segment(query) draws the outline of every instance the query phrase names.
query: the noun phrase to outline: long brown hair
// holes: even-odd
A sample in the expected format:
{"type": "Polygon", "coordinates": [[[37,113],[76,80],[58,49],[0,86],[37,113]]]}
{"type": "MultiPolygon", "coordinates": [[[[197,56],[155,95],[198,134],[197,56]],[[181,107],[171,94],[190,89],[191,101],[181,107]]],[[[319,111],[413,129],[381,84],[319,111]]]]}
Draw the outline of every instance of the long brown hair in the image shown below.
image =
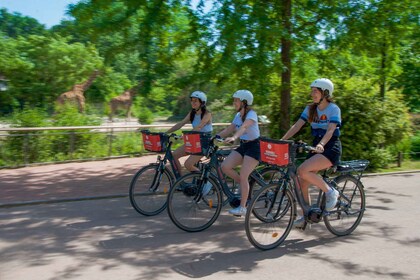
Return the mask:
{"type": "MultiPolygon", "coordinates": [[[[201,119],[203,119],[203,117],[207,111],[206,109],[206,105],[201,102],[201,99],[200,102],[202,104],[200,109],[201,109],[202,114],[201,112],[200,120],[201,119]]],[[[194,119],[196,112],[196,110],[192,109],[190,113],[190,122],[192,123],[194,119]]]]}
{"type": "MultiPolygon", "coordinates": [[[[318,120],[318,116],[317,109],[318,105],[317,103],[313,103],[309,105],[309,113],[308,122],[310,123],[314,122],[318,120]]],[[[325,99],[329,102],[332,103],[330,102],[334,103],[333,98],[328,94],[326,97],[324,92],[321,88],[317,88],[322,94],[325,99]]]]}
{"type": "Polygon", "coordinates": [[[241,116],[242,122],[245,122],[246,117],[249,111],[253,110],[252,109],[247,103],[248,102],[244,102],[244,113],[242,117],[241,116]]]}

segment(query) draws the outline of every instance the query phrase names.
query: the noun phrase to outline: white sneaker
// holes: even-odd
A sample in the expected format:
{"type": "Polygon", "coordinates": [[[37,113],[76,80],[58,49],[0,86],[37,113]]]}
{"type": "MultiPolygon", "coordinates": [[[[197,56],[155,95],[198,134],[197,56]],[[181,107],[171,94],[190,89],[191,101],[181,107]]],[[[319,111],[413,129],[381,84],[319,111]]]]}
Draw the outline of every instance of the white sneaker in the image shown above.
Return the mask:
{"type": "Polygon", "coordinates": [[[245,215],[247,210],[247,208],[241,206],[237,206],[239,207],[232,209],[228,211],[229,213],[235,216],[240,216],[238,217],[245,215]]]}
{"type": "Polygon", "coordinates": [[[326,193],[326,200],[325,209],[328,211],[330,211],[334,209],[337,203],[338,197],[339,197],[339,193],[337,190],[333,189],[333,191],[329,193],[326,193]]]}
{"type": "Polygon", "coordinates": [[[206,196],[210,191],[212,187],[212,184],[209,182],[207,182],[203,187],[202,192],[202,196],[206,196]]]}
{"type": "Polygon", "coordinates": [[[311,227],[312,226],[308,223],[306,223],[306,228],[305,225],[305,219],[302,215],[301,217],[297,218],[296,219],[293,223],[293,227],[297,229],[303,230],[305,226],[305,229],[310,229],[311,227]]]}

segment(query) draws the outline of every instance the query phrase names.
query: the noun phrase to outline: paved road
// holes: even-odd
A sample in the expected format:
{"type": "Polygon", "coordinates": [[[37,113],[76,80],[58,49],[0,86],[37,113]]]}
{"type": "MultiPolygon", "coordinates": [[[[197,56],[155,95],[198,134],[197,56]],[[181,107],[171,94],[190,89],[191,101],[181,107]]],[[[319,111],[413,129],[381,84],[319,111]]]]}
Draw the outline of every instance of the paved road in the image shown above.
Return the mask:
{"type": "MultiPolygon", "coordinates": [[[[5,207],[5,203],[0,209],[0,280],[31,279],[178,279],[202,278],[207,279],[370,279],[419,279],[420,269],[418,262],[420,255],[420,206],[418,202],[420,194],[420,173],[368,177],[363,180],[367,191],[367,210],[360,226],[351,236],[337,238],[330,234],[323,224],[314,225],[309,232],[292,231],[284,245],[274,250],[263,252],[252,247],[246,238],[242,219],[226,215],[227,208],[212,227],[201,233],[185,233],[173,225],[165,212],[158,216],[148,217],[141,216],[132,209],[126,197],[119,197],[56,203],[44,203],[5,207]]],[[[129,171],[135,171],[139,159],[124,159],[93,164],[81,163],[75,166],[86,167],[82,170],[73,169],[66,165],[27,168],[0,172],[0,193],[15,180],[27,175],[22,186],[15,185],[16,191],[26,189],[33,194],[40,190],[43,200],[52,200],[46,189],[69,190],[61,192],[50,191],[56,196],[74,197],[75,192],[70,192],[76,185],[79,190],[93,188],[96,193],[104,196],[126,191],[129,171]],[[35,171],[38,168],[45,170],[43,177],[48,181],[45,189],[35,171]],[[113,192],[106,193],[100,184],[106,182],[108,187],[113,186],[113,192]],[[100,165],[106,165],[114,171],[107,174],[100,165]],[[128,164],[127,160],[132,160],[132,164],[128,164]],[[69,181],[74,180],[73,186],[69,181]]],[[[9,199],[18,196],[8,194],[9,199]]]]}

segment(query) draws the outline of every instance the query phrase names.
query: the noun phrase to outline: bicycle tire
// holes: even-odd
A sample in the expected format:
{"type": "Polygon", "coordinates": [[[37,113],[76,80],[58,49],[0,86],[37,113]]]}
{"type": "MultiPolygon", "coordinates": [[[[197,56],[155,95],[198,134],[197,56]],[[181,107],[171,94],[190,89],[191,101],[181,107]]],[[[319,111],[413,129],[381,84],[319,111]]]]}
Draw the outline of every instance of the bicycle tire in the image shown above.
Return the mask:
{"type": "Polygon", "coordinates": [[[130,202],[133,208],[139,213],[146,216],[152,216],[160,213],[167,207],[167,196],[171,187],[173,184],[173,176],[168,169],[159,170],[159,164],[154,163],[146,166],[137,171],[130,183],[129,194],[130,202]]]}
{"type": "Polygon", "coordinates": [[[217,179],[211,172],[207,181],[211,183],[211,187],[205,195],[202,194],[203,190],[203,186],[206,182],[206,180],[201,180],[202,172],[195,172],[184,175],[175,182],[168,195],[168,214],[173,223],[179,228],[188,232],[197,232],[202,231],[210,227],[216,220],[221,212],[223,200],[222,191],[217,179]]]}
{"type": "Polygon", "coordinates": [[[292,192],[287,188],[282,188],[281,185],[276,183],[261,188],[251,201],[245,218],[245,226],[247,238],[254,247],[263,250],[268,250],[276,248],[282,244],[292,229],[296,211],[296,207],[292,192]],[[270,195],[276,193],[279,195],[270,195]]]}
{"type": "Polygon", "coordinates": [[[335,235],[339,236],[343,236],[351,234],[361,222],[365,209],[365,195],[364,188],[361,182],[357,180],[354,176],[347,174],[336,177],[333,181],[340,194],[337,205],[335,209],[329,212],[329,215],[324,216],[324,222],[328,230],[335,235]]]}
{"type": "MultiPolygon", "coordinates": [[[[275,184],[279,182],[285,175],[284,171],[274,166],[266,166],[257,171],[266,184],[275,184]]],[[[259,183],[258,185],[255,179],[253,179],[250,175],[250,190],[252,190],[250,197],[252,198],[262,187],[259,183]]]]}

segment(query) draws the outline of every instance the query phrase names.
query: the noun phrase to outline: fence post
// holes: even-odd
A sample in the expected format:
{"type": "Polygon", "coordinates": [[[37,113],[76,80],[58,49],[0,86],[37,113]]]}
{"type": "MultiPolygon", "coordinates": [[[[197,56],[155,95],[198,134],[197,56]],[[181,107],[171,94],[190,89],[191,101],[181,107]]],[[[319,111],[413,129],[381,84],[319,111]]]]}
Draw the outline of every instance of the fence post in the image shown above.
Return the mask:
{"type": "Polygon", "coordinates": [[[109,146],[108,157],[111,157],[112,153],[112,149],[113,133],[113,128],[111,128],[111,131],[109,135],[108,133],[109,142],[109,146]]]}
{"type": "Polygon", "coordinates": [[[401,167],[402,161],[403,157],[402,159],[402,152],[398,152],[397,159],[397,167],[401,167]]]}
{"type": "Polygon", "coordinates": [[[24,151],[24,166],[27,166],[28,164],[28,154],[29,138],[29,133],[25,133],[24,142],[23,153],[24,151]]]}
{"type": "Polygon", "coordinates": [[[75,138],[75,133],[74,131],[70,131],[70,135],[69,133],[70,139],[70,158],[72,161],[73,157],[74,150],[75,138]]]}

